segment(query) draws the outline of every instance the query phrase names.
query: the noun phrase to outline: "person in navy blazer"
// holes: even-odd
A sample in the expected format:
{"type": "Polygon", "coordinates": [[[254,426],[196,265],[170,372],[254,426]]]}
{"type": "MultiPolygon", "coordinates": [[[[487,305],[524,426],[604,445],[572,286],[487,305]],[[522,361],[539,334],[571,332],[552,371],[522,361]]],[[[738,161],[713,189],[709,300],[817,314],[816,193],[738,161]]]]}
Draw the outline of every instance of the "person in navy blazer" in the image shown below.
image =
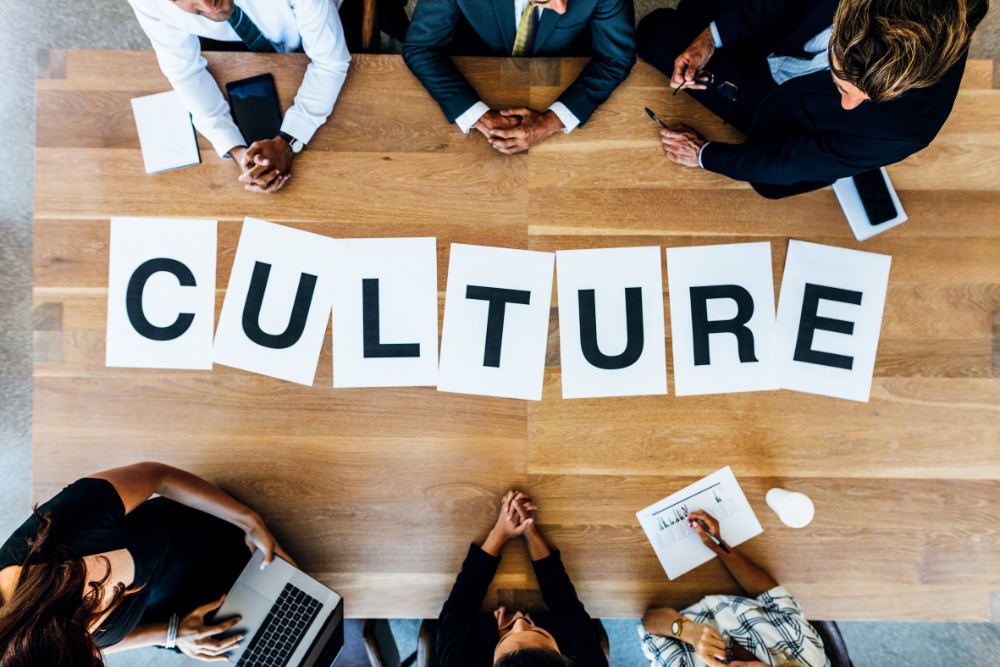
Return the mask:
{"type": "Polygon", "coordinates": [[[636,61],[633,0],[418,0],[402,51],[405,62],[440,106],[449,122],[455,122],[464,133],[475,127],[501,152],[514,153],[526,150],[561,129],[566,133],[585,122],[627,76],[636,61]],[[491,109],[452,63],[450,55],[512,56],[521,11],[529,1],[539,14],[533,41],[525,56],[561,56],[590,55],[592,59],[577,78],[548,110],[542,112],[527,108],[491,109]]]}
{"type": "Polygon", "coordinates": [[[660,132],[666,156],[677,164],[704,168],[751,184],[760,194],[773,199],[821,188],[840,178],[894,163],[929,145],[949,116],[963,75],[969,42],[986,9],[989,0],[683,0],[677,8],[654,11],[638,27],[638,54],[669,76],[671,88],[682,89],[746,135],[745,143],[706,142],[694,129],[679,123],[660,132]]]}

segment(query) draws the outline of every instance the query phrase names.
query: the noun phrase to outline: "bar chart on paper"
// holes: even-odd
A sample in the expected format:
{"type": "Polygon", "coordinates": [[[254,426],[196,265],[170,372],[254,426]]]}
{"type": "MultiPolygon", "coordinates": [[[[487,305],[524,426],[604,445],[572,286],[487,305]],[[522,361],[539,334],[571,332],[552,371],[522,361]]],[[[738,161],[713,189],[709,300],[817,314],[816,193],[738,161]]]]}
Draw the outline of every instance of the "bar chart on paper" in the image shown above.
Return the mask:
{"type": "Polygon", "coordinates": [[[688,513],[698,510],[703,510],[719,521],[722,539],[731,545],[737,545],[762,532],[762,528],[732,472],[728,466],[636,513],[637,518],[669,578],[674,579],[711,559],[715,554],[702,543],[700,537],[687,522],[688,513]]]}

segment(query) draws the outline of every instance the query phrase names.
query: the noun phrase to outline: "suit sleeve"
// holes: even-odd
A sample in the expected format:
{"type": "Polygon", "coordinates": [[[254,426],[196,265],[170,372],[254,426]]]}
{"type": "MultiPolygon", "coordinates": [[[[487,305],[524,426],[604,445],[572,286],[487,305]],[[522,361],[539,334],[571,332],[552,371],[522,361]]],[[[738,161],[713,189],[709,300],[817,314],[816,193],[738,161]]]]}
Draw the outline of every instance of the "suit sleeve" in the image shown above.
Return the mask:
{"type": "Polygon", "coordinates": [[[472,544],[449,596],[439,616],[437,635],[437,653],[441,667],[448,667],[460,664],[459,648],[471,629],[473,622],[480,610],[489,586],[501,560],[484,552],[478,545],[472,544]]]}
{"type": "Polygon", "coordinates": [[[722,44],[727,47],[735,45],[752,37],[764,38],[789,35],[806,15],[811,3],[809,0],[741,0],[734,3],[715,20],[718,35],[722,44]]]}
{"type": "Polygon", "coordinates": [[[402,55],[411,72],[416,76],[439,105],[450,123],[481,99],[471,85],[455,66],[445,50],[454,37],[455,31],[463,15],[456,0],[420,0],[417,4],[402,49],[402,55]]]}
{"type": "Polygon", "coordinates": [[[632,0],[599,0],[590,21],[593,57],[577,78],[558,98],[579,120],[580,124],[585,123],[596,109],[609,97],[614,90],[628,75],[636,61],[634,18],[634,8],[632,0]]]}
{"type": "Polygon", "coordinates": [[[545,558],[532,563],[545,603],[549,611],[555,613],[579,613],[586,614],[584,607],[578,598],[575,589],[566,572],[559,551],[553,550],[549,556],[545,558]]]}
{"type": "Polygon", "coordinates": [[[906,141],[875,140],[865,137],[829,132],[798,132],[776,141],[752,141],[742,144],[711,142],[702,150],[701,161],[704,168],[737,180],[778,185],[790,185],[805,181],[828,182],[900,161],[924,146],[906,141]]]}

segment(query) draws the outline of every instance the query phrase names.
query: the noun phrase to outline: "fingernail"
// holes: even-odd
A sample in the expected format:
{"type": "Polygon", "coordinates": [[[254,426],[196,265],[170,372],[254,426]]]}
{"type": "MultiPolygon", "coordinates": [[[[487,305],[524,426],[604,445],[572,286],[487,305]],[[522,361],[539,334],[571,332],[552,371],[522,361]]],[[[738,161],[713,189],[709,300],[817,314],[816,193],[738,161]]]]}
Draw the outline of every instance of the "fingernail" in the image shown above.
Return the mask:
{"type": "Polygon", "coordinates": [[[266,561],[262,561],[260,565],[260,570],[264,570],[266,567],[268,563],[266,561]]]}

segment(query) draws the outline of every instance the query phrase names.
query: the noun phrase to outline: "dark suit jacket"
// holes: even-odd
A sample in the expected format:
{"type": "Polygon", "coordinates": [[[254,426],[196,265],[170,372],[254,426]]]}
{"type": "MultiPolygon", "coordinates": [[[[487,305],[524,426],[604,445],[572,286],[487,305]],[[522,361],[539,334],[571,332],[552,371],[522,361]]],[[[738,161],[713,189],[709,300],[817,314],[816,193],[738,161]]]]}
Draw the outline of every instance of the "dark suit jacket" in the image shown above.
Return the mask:
{"type": "MultiPolygon", "coordinates": [[[[488,667],[493,664],[493,651],[499,639],[496,620],[492,614],[480,612],[488,588],[495,574],[500,559],[487,554],[474,543],[470,548],[450,595],[443,607],[439,619],[437,633],[437,654],[439,667],[488,667]]],[[[575,667],[607,667],[608,663],[597,641],[591,619],[580,602],[562,564],[558,550],[553,552],[549,557],[532,563],[548,612],[531,613],[532,620],[553,635],[563,655],[571,658],[575,667]]]]}
{"type": "MultiPolygon", "coordinates": [[[[826,185],[840,178],[896,162],[929,145],[946,120],[955,100],[965,65],[965,56],[933,87],[910,90],[894,100],[878,104],[867,101],[849,112],[841,107],[839,94],[827,70],[795,78],[766,93],[758,103],[744,144],[710,143],[702,152],[703,167],[738,180],[792,187],[786,194],[826,185]]],[[[749,40],[766,43],[777,55],[801,55],[805,43],[832,23],[838,0],[745,0],[715,19],[724,48],[736,47],[749,40]]],[[[780,187],[771,190],[781,196],[780,187]]]]}
{"type": "MultiPolygon", "coordinates": [[[[513,47],[516,31],[513,0],[419,0],[402,51],[405,62],[441,107],[450,123],[479,101],[480,97],[451,61],[449,55],[509,56],[513,47]]],[[[568,0],[566,13],[560,15],[551,10],[542,11],[533,44],[532,56],[592,55],[592,60],[558,99],[583,123],[627,76],[635,61],[634,12],[632,0],[568,0]]]]}

